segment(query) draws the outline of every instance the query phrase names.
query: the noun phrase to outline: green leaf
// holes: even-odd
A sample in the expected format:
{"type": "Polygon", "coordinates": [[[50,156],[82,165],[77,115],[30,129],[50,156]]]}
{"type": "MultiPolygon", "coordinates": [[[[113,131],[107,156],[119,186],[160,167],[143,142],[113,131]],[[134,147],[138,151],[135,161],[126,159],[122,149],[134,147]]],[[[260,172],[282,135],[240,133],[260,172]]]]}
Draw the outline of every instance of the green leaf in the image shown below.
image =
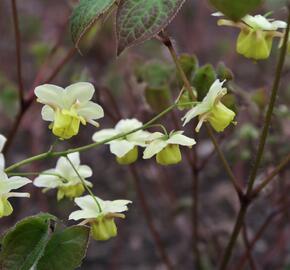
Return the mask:
{"type": "Polygon", "coordinates": [[[171,98],[170,91],[168,86],[164,85],[163,87],[154,87],[156,88],[151,87],[147,87],[145,90],[145,98],[147,102],[150,106],[153,111],[157,113],[159,113],[169,107],[171,102],[171,98]]]}
{"type": "Polygon", "coordinates": [[[237,21],[249,13],[257,8],[263,1],[264,0],[209,0],[214,7],[216,8],[225,15],[231,19],[235,21],[237,21]]]}
{"type": "Polygon", "coordinates": [[[80,2],[73,11],[72,15],[70,19],[70,28],[72,39],[76,46],[77,46],[81,38],[97,19],[99,19],[105,12],[109,11],[116,1],[117,0],[80,0],[80,2]]]}
{"type": "Polygon", "coordinates": [[[37,265],[37,270],[73,270],[80,266],[82,260],[85,256],[88,244],[90,232],[90,228],[85,226],[73,226],[60,231],[53,234],[46,247],[44,253],[42,257],[39,261],[37,265]]]}
{"type": "Polygon", "coordinates": [[[47,242],[48,241],[49,233],[50,220],[55,218],[48,214],[41,214],[41,215],[30,217],[23,220],[16,224],[16,226],[6,233],[2,241],[2,246],[0,256],[0,270],[29,270],[42,255],[47,242]]]}
{"type": "Polygon", "coordinates": [[[146,63],[143,65],[138,65],[138,67],[135,72],[137,77],[138,82],[144,82],[149,86],[147,87],[159,88],[157,87],[162,87],[170,81],[171,81],[173,72],[174,72],[174,67],[164,62],[158,61],[154,60],[156,61],[151,61],[146,63]]]}
{"type": "Polygon", "coordinates": [[[234,76],[233,72],[222,62],[221,62],[219,63],[218,64],[216,69],[217,77],[220,78],[218,79],[222,81],[224,80],[228,81],[233,80],[234,76]]]}
{"type": "Polygon", "coordinates": [[[210,64],[206,64],[197,70],[194,78],[192,82],[192,83],[195,88],[197,92],[198,97],[198,101],[200,101],[205,97],[214,81],[216,80],[216,73],[214,67],[210,64]]]}
{"type": "Polygon", "coordinates": [[[143,42],[155,36],[171,22],[185,1],[186,0],[121,0],[117,12],[117,21],[116,28],[117,26],[118,49],[118,55],[126,48],[143,42]]]}
{"type": "MultiPolygon", "coordinates": [[[[179,56],[179,61],[182,68],[186,76],[189,80],[191,80],[195,71],[197,70],[199,64],[198,61],[197,57],[195,55],[183,54],[179,56]]],[[[184,83],[179,72],[177,72],[177,80],[180,87],[181,87],[185,84],[184,83]]]]}

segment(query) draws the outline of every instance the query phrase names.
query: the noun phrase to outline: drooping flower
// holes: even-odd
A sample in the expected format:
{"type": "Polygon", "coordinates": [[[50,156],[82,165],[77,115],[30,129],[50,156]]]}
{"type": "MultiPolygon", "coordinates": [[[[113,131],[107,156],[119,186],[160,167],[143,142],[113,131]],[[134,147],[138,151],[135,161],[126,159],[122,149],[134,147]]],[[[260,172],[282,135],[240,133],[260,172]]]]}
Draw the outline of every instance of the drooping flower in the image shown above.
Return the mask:
{"type": "Polygon", "coordinates": [[[195,130],[198,133],[203,123],[204,122],[208,121],[217,132],[223,131],[233,120],[235,116],[235,112],[229,109],[224,105],[223,105],[221,101],[222,97],[227,94],[227,89],[223,87],[224,81],[223,82],[216,80],[211,87],[209,91],[201,103],[200,103],[187,112],[181,121],[184,121],[183,126],[184,126],[191,120],[195,117],[199,115],[199,121],[197,126],[195,130]]]}
{"type": "Polygon", "coordinates": [[[80,122],[85,126],[87,122],[97,127],[100,125],[93,120],[101,118],[105,115],[101,106],[91,101],[95,90],[92,84],[85,82],[79,82],[69,86],[64,89],[55,85],[47,84],[42,85],[35,88],[35,94],[37,97],[37,101],[45,105],[42,109],[42,116],[43,120],[52,122],[49,127],[52,129],[53,134],[62,139],[68,139],[79,133],[80,122]]]}
{"type": "Polygon", "coordinates": [[[149,159],[155,155],[156,155],[156,160],[158,164],[165,165],[169,165],[176,164],[181,162],[182,158],[180,150],[179,145],[191,147],[196,144],[195,140],[184,135],[182,135],[184,131],[173,131],[168,135],[158,132],[153,133],[146,139],[150,142],[144,151],[143,156],[144,159],[149,159]]]}
{"type": "Polygon", "coordinates": [[[8,178],[8,176],[4,173],[3,169],[0,169],[0,218],[4,216],[8,216],[13,212],[13,208],[8,199],[12,197],[30,197],[30,193],[16,192],[11,192],[11,190],[14,190],[19,188],[27,184],[31,183],[32,182],[28,179],[24,177],[15,176],[8,178]]]}
{"type": "MultiPolygon", "coordinates": [[[[146,139],[150,133],[146,131],[140,130],[135,132],[118,139],[107,142],[110,146],[110,150],[116,157],[117,163],[125,165],[130,164],[136,161],[138,157],[138,146],[145,147],[146,143],[145,144],[146,139]]],[[[106,129],[96,132],[93,136],[93,140],[96,142],[100,142],[118,135],[126,133],[142,127],[142,123],[136,119],[124,119],[119,121],[116,125],[114,129],[106,129]]]]}
{"type": "MultiPolygon", "coordinates": [[[[224,19],[218,20],[218,25],[228,26],[232,26],[237,27],[241,29],[237,42],[237,52],[245,57],[257,60],[266,59],[268,58],[271,52],[274,37],[282,37],[283,33],[279,32],[278,29],[284,29],[288,26],[284,21],[269,19],[261,15],[257,15],[253,16],[247,15],[238,22],[234,22],[230,20],[224,19]]],[[[219,13],[213,14],[217,16],[223,15],[219,13]]]]}
{"type": "Polygon", "coordinates": [[[115,218],[125,218],[125,215],[120,213],[128,210],[127,205],[133,202],[127,200],[123,200],[105,201],[95,196],[95,198],[89,195],[88,195],[74,199],[75,203],[82,209],[72,212],[68,218],[74,220],[79,220],[84,219],[86,223],[90,223],[92,230],[92,235],[95,240],[99,240],[104,241],[116,236],[117,234],[117,228],[115,222],[115,218]]]}
{"type": "Polygon", "coordinates": [[[92,176],[92,171],[89,166],[80,164],[80,157],[78,152],[74,153],[68,154],[68,157],[73,164],[79,175],[75,171],[68,160],[64,157],[60,157],[57,162],[56,167],[45,171],[34,180],[34,185],[38,187],[43,187],[45,191],[52,189],[58,189],[57,195],[57,199],[60,200],[65,197],[71,199],[80,196],[84,193],[85,189],[79,176],[80,176],[86,184],[90,187],[92,186],[92,183],[84,179],[92,176]]]}
{"type": "Polygon", "coordinates": [[[12,197],[30,197],[30,193],[12,192],[11,191],[19,188],[31,182],[30,180],[24,177],[15,176],[8,178],[7,174],[4,172],[5,164],[5,160],[3,154],[1,153],[3,148],[6,141],[6,138],[2,135],[0,133],[0,218],[4,216],[8,216],[13,212],[13,208],[8,199],[12,197]]]}
{"type": "Polygon", "coordinates": [[[0,133],[0,170],[4,170],[5,164],[4,156],[3,156],[2,152],[4,145],[6,142],[6,138],[2,135],[0,133]]]}

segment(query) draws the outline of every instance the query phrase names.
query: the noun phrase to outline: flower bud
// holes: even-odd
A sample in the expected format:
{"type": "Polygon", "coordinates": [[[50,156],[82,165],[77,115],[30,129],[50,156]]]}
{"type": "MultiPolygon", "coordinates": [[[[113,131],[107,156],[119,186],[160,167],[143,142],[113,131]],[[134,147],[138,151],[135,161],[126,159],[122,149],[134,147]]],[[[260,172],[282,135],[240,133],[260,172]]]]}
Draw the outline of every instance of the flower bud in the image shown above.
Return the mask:
{"type": "Polygon", "coordinates": [[[91,223],[92,225],[91,230],[92,228],[92,238],[98,241],[104,241],[116,236],[117,234],[117,228],[115,223],[114,218],[104,216],[98,218],[91,223]]]}
{"type": "Polygon", "coordinates": [[[1,199],[0,197],[0,218],[4,216],[9,216],[13,211],[13,209],[11,205],[6,197],[2,197],[1,199]]]}
{"type": "Polygon", "coordinates": [[[157,152],[156,159],[157,163],[161,164],[162,165],[172,165],[181,162],[182,158],[180,150],[179,145],[175,144],[169,144],[162,150],[158,153],[157,152]]]}
{"type": "Polygon", "coordinates": [[[80,183],[76,185],[67,186],[63,186],[58,189],[57,198],[59,200],[64,199],[62,198],[66,197],[70,199],[74,199],[73,198],[81,196],[84,193],[85,189],[82,183],[80,183]]]}
{"type": "Polygon", "coordinates": [[[273,36],[272,34],[265,31],[248,28],[241,31],[238,38],[237,43],[237,52],[243,55],[248,58],[258,60],[263,59],[267,59],[270,55],[272,47],[273,40],[273,36]]]}
{"type": "Polygon", "coordinates": [[[235,113],[220,102],[218,102],[212,109],[210,114],[209,115],[208,120],[214,129],[218,132],[220,132],[224,130],[233,120],[235,116],[235,113]]]}
{"type": "Polygon", "coordinates": [[[77,134],[78,134],[81,120],[79,116],[78,116],[72,108],[70,111],[64,109],[59,111],[59,109],[55,111],[55,119],[53,123],[52,130],[53,134],[57,136],[62,139],[68,139],[77,134]]]}
{"type": "Polygon", "coordinates": [[[136,145],[134,148],[122,157],[117,157],[116,160],[120,165],[128,165],[134,163],[138,158],[138,148],[136,145]]]}

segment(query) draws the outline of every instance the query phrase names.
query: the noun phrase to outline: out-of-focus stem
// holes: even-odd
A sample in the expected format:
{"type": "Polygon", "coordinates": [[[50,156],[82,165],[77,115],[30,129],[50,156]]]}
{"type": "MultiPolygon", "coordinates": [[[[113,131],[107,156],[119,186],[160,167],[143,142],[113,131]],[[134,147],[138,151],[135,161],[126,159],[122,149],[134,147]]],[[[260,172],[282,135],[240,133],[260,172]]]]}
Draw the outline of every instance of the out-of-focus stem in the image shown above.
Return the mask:
{"type": "Polygon", "coordinates": [[[273,181],[274,177],[280,172],[289,164],[290,160],[290,154],[287,154],[289,155],[285,157],[274,169],[264,180],[262,180],[260,184],[253,190],[252,195],[254,197],[258,196],[263,189],[272,181],[273,181]]]}
{"type": "Polygon", "coordinates": [[[18,16],[17,5],[16,0],[11,0],[13,17],[13,21],[15,36],[16,56],[16,60],[17,76],[18,84],[19,100],[19,104],[21,109],[24,105],[24,90],[22,72],[22,66],[21,47],[21,35],[19,27],[19,21],[18,16]]]}
{"type": "Polygon", "coordinates": [[[239,198],[241,197],[243,193],[241,188],[238,183],[229,165],[216,139],[210,126],[206,123],[205,125],[207,129],[208,134],[212,142],[225,169],[236,191],[239,196],[239,198]]]}
{"type": "MultiPolygon", "coordinates": [[[[201,257],[198,245],[199,241],[199,234],[198,230],[199,224],[198,205],[199,193],[198,189],[199,185],[198,180],[198,175],[199,173],[197,163],[196,149],[193,150],[194,156],[193,160],[188,152],[186,154],[186,158],[191,169],[192,175],[192,204],[193,202],[192,211],[192,240],[193,246],[192,244],[194,258],[195,262],[195,269],[202,269],[201,257]]],[[[185,88],[182,89],[179,94],[176,102],[178,102],[186,88],[187,92],[188,91],[192,101],[196,100],[196,99],[191,90],[191,85],[179,61],[178,56],[169,37],[162,31],[159,35],[161,42],[167,47],[174,62],[177,70],[181,77],[183,81],[185,88]]],[[[176,127],[179,129],[179,123],[176,116],[174,112],[172,112],[172,117],[176,127]]]]}
{"type": "Polygon", "coordinates": [[[282,48],[280,54],[279,60],[277,65],[275,77],[273,85],[272,90],[270,101],[266,115],[265,121],[264,122],[264,126],[260,137],[258,149],[255,161],[249,178],[248,185],[247,194],[251,194],[255,181],[256,177],[263,155],[267,138],[268,137],[269,129],[275,104],[279,88],[282,75],[282,72],[284,65],[287,52],[288,43],[290,27],[290,9],[288,6],[288,21],[287,28],[285,32],[285,35],[282,48]]]}
{"type": "MultiPolygon", "coordinates": [[[[186,89],[188,91],[192,101],[196,100],[196,99],[191,90],[191,85],[179,61],[178,56],[169,37],[163,32],[160,32],[159,35],[160,38],[163,43],[168,49],[174,62],[176,66],[176,68],[180,75],[186,89]]],[[[185,90],[181,90],[181,93],[179,94],[179,98],[182,94],[182,92],[185,90]]]]}
{"type": "Polygon", "coordinates": [[[160,234],[154,224],[154,223],[149,207],[146,197],[141,185],[141,181],[137,170],[135,166],[136,165],[130,165],[129,168],[130,171],[134,181],[138,197],[147,223],[153,238],[156,246],[165,266],[166,266],[168,270],[173,270],[173,266],[172,263],[169,258],[161,240],[160,234]]]}
{"type": "Polygon", "coordinates": [[[288,7],[288,13],[287,28],[285,34],[284,40],[276,70],[274,82],[271,97],[266,116],[264,123],[264,125],[260,139],[257,154],[252,171],[251,171],[248,183],[247,190],[246,194],[241,202],[241,207],[239,213],[237,217],[236,222],[226,249],[220,265],[219,270],[223,270],[227,269],[228,264],[230,260],[233,250],[241,228],[242,228],[243,221],[247,211],[249,205],[253,187],[255,182],[256,177],[263,155],[266,141],[268,134],[274,107],[278,91],[282,74],[282,71],[286,57],[288,42],[290,26],[290,7],[288,7]]]}
{"type": "Polygon", "coordinates": [[[257,268],[253,257],[251,252],[249,240],[248,236],[247,227],[245,223],[246,222],[244,222],[242,230],[242,233],[245,247],[247,256],[249,259],[249,265],[251,269],[252,270],[257,270],[257,268]]]}
{"type": "MultiPolygon", "coordinates": [[[[28,96],[24,101],[23,105],[20,110],[16,116],[15,120],[11,129],[7,137],[7,141],[4,146],[3,153],[6,154],[10,148],[23,118],[25,114],[30,107],[34,100],[34,89],[31,89],[28,94],[28,96]]],[[[76,50],[73,48],[68,51],[68,52],[55,68],[52,73],[44,82],[44,83],[48,83],[54,79],[65,65],[72,57],[74,54],[76,50]]]]}
{"type": "Polygon", "coordinates": [[[245,263],[246,263],[248,258],[249,258],[248,253],[248,251],[251,252],[257,242],[262,236],[263,234],[269,226],[277,216],[283,213],[289,209],[289,205],[288,203],[286,207],[284,206],[280,208],[275,210],[271,213],[269,215],[265,220],[253,238],[249,243],[248,250],[247,249],[241,257],[241,258],[238,262],[235,267],[235,270],[240,270],[244,269],[245,263]]]}

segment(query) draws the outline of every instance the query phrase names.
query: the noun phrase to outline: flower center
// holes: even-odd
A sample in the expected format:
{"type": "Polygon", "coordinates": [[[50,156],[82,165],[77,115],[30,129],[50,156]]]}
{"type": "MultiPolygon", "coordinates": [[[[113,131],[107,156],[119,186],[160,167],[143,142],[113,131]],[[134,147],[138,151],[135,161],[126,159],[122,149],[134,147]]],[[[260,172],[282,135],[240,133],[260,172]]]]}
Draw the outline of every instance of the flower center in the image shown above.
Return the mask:
{"type": "Polygon", "coordinates": [[[64,109],[60,110],[61,109],[56,109],[54,122],[52,124],[52,130],[53,134],[61,138],[62,139],[68,139],[77,134],[79,130],[80,123],[84,124],[86,123],[85,119],[84,119],[78,115],[74,107],[70,107],[72,108],[69,110],[64,109]]]}

